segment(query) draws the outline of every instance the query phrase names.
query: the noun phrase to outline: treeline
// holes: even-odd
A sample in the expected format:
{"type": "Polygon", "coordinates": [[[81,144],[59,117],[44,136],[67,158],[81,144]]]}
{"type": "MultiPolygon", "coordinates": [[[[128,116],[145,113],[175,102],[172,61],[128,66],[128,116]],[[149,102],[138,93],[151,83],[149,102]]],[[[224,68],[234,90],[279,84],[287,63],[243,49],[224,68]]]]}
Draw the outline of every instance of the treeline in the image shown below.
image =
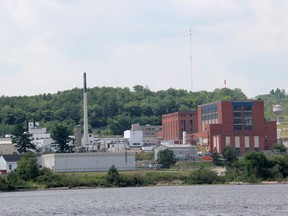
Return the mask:
{"type": "MultiPolygon", "coordinates": [[[[161,124],[161,118],[162,114],[180,111],[189,111],[196,110],[198,105],[215,101],[236,99],[243,100],[248,99],[240,89],[227,89],[229,88],[216,89],[212,92],[203,91],[197,92],[189,92],[185,90],[168,89],[155,92],[137,84],[132,90],[128,88],[96,87],[88,89],[88,103],[89,125],[90,131],[98,129],[97,133],[116,134],[122,134],[124,130],[129,129],[132,123],[157,125],[161,124]]],[[[54,94],[45,94],[33,96],[28,96],[8,97],[4,96],[0,97],[0,135],[11,134],[13,129],[13,125],[24,123],[27,119],[39,121],[43,127],[47,127],[49,131],[57,122],[65,123],[71,132],[76,124],[82,124],[83,102],[83,93],[82,89],[76,88],[74,89],[65,91],[54,94]]]]}

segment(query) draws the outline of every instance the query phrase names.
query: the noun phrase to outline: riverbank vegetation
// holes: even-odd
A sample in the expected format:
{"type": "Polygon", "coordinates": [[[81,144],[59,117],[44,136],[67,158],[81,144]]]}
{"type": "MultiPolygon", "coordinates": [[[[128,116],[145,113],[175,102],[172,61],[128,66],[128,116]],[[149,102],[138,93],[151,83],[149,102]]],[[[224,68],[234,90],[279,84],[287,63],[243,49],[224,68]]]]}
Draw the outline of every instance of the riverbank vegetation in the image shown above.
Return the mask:
{"type": "Polygon", "coordinates": [[[83,187],[87,188],[108,187],[131,187],[142,186],[165,185],[183,185],[206,184],[229,184],[232,182],[255,183],[259,183],[263,181],[272,181],[285,182],[288,176],[288,154],[282,153],[271,155],[267,155],[257,152],[252,152],[248,153],[242,158],[233,159],[233,161],[229,161],[231,158],[224,160],[224,166],[214,166],[212,161],[207,162],[203,161],[186,161],[178,162],[169,168],[153,170],[149,169],[144,170],[126,171],[118,171],[115,166],[111,166],[108,172],[74,173],[55,173],[51,170],[47,168],[38,169],[36,155],[27,151],[19,161],[17,170],[6,175],[0,176],[0,191],[31,190],[57,188],[74,188],[83,187]],[[218,172],[214,170],[224,170],[225,167],[226,172],[218,172]]]}

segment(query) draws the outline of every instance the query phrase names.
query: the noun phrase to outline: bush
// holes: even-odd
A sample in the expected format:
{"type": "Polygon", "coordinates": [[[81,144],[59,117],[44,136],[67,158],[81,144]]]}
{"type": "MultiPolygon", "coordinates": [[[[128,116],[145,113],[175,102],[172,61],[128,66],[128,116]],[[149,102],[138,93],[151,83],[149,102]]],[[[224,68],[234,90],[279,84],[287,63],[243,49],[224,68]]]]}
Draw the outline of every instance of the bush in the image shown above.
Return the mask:
{"type": "Polygon", "coordinates": [[[5,178],[4,177],[0,177],[0,191],[9,191],[9,188],[5,178]]]}
{"type": "Polygon", "coordinates": [[[209,170],[203,167],[202,166],[199,170],[192,172],[186,180],[186,183],[191,184],[210,184],[219,182],[219,178],[216,172],[209,170]]]}
{"type": "Polygon", "coordinates": [[[19,177],[25,181],[27,181],[36,179],[39,175],[39,169],[36,156],[34,153],[30,152],[26,152],[21,158],[18,162],[17,165],[16,173],[20,176],[19,177]]]}
{"type": "Polygon", "coordinates": [[[117,186],[117,183],[118,185],[120,179],[120,175],[116,167],[114,166],[116,165],[112,165],[109,169],[108,173],[105,177],[105,178],[107,185],[116,186],[117,186]]]}

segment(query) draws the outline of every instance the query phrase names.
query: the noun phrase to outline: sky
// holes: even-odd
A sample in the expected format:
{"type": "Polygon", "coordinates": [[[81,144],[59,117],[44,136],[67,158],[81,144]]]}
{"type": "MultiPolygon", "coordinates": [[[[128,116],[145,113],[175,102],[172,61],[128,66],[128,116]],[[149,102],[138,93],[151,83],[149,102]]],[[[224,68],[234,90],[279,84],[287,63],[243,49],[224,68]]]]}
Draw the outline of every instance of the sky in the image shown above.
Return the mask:
{"type": "Polygon", "coordinates": [[[87,87],[128,87],[132,90],[134,85],[142,85],[153,91],[164,90],[171,88],[193,91],[213,91],[217,88],[223,88],[226,79],[226,86],[232,89],[239,88],[250,98],[263,94],[267,94],[273,89],[279,88],[287,91],[288,71],[288,0],[120,0],[0,0],[0,95],[11,96],[38,95],[83,87],[83,71],[87,74],[87,87]]]}

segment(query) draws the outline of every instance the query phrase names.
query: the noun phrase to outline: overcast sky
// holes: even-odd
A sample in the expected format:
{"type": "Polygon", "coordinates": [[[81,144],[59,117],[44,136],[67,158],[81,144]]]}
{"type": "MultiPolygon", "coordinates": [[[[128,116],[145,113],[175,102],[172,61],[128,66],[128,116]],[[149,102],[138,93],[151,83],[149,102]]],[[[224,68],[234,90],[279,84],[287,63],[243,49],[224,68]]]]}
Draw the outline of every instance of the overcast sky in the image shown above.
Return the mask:
{"type": "Polygon", "coordinates": [[[203,90],[212,91],[216,88],[223,88],[225,79],[229,88],[240,88],[249,97],[269,93],[271,89],[281,88],[287,91],[288,81],[288,0],[282,0],[40,0],[0,0],[0,95],[10,96],[15,95],[34,95],[61,91],[83,86],[83,72],[87,73],[88,87],[102,86],[131,88],[136,85],[143,85],[154,91],[171,88],[199,91],[203,90]],[[192,30],[192,46],[190,46],[190,26],[192,30]],[[192,70],[190,59],[192,51],[192,70]]]}

